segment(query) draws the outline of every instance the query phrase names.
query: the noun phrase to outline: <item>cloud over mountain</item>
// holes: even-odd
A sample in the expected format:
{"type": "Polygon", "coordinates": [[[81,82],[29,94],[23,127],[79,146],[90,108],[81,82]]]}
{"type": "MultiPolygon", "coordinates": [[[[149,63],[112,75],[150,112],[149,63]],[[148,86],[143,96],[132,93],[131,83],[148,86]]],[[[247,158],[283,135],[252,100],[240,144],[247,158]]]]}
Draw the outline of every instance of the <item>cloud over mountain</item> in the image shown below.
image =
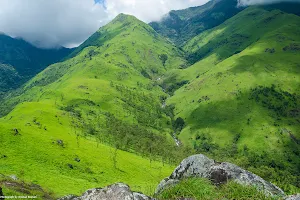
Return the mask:
{"type": "Polygon", "coordinates": [[[175,9],[181,9],[204,4],[208,0],[104,0],[53,0],[41,0],[37,1],[29,0],[0,0],[0,31],[14,37],[21,37],[37,46],[47,48],[61,46],[76,46],[86,39],[101,26],[105,24],[112,19],[119,13],[131,14],[146,22],[158,20],[169,11],[175,9]]]}

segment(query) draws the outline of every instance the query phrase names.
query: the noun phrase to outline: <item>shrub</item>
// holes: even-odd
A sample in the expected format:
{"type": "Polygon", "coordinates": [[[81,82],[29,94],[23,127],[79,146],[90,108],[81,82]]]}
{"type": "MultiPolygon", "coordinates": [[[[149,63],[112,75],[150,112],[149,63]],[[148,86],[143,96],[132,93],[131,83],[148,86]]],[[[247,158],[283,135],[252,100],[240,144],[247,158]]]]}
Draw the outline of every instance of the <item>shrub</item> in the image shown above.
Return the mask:
{"type": "Polygon", "coordinates": [[[265,200],[280,199],[275,197],[268,197],[262,192],[258,191],[256,187],[250,186],[244,186],[234,182],[230,182],[226,184],[219,187],[213,185],[209,180],[201,178],[192,178],[183,180],[179,184],[170,187],[166,189],[156,196],[157,198],[162,200],[165,199],[181,199],[188,198],[198,200],[212,200],[217,199],[240,200],[250,200],[254,199],[265,200]]]}

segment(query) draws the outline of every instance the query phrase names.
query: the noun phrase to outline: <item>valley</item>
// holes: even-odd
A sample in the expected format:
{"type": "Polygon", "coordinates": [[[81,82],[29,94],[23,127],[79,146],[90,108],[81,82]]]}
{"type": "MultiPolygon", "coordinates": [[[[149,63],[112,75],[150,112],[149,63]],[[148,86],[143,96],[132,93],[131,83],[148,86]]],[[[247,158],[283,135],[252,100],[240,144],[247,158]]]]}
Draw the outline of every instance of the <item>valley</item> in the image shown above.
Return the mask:
{"type": "MultiPolygon", "coordinates": [[[[300,124],[300,16],[292,7],[299,4],[280,4],[272,6],[259,6],[237,7],[237,2],[229,0],[213,0],[201,6],[178,11],[173,11],[159,22],[144,23],[132,15],[120,14],[106,25],[101,28],[75,49],[46,50],[52,57],[44,62],[29,66],[37,68],[25,68],[26,62],[2,62],[0,41],[0,70],[2,93],[0,103],[0,187],[3,182],[4,194],[13,195],[24,194],[24,190],[5,186],[4,182],[10,180],[9,176],[17,177],[13,184],[20,185],[32,195],[44,195],[44,199],[54,199],[69,194],[79,195],[90,188],[104,187],[117,182],[124,182],[134,189],[152,197],[159,182],[170,175],[176,166],[185,158],[194,154],[203,154],[221,162],[230,162],[240,166],[283,189],[286,194],[295,194],[300,192],[300,124]],[[43,189],[29,186],[32,184],[39,186],[43,189]]],[[[240,191],[244,189],[229,184],[220,191],[220,196],[235,187],[240,191]]],[[[214,190],[206,181],[199,183],[214,190]]],[[[186,184],[197,185],[197,180],[191,182],[187,180],[186,184]]]]}

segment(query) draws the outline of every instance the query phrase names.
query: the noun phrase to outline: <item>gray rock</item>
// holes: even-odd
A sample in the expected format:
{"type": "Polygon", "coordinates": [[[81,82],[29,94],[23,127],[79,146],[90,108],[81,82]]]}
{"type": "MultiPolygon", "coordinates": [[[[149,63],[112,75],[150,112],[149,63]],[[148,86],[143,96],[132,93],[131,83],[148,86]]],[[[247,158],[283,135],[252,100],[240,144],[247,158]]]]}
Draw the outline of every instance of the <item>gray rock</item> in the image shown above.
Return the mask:
{"type": "Polygon", "coordinates": [[[263,191],[266,195],[275,196],[284,196],[284,192],[279,188],[271,183],[266,181],[260,177],[233,164],[224,162],[225,163],[220,163],[213,160],[201,154],[189,157],[181,162],[181,163],[174,171],[171,176],[163,180],[158,186],[156,190],[156,194],[160,193],[164,189],[171,185],[177,184],[181,180],[185,178],[198,177],[207,178],[217,185],[225,183],[231,180],[243,185],[251,185],[257,187],[257,189],[263,191]]]}
{"type": "Polygon", "coordinates": [[[19,178],[15,175],[11,175],[9,176],[12,180],[17,181],[18,179],[19,178]]]}
{"type": "Polygon", "coordinates": [[[122,183],[118,183],[102,188],[91,189],[87,191],[80,197],[76,197],[72,195],[69,195],[61,198],[58,200],[151,200],[153,199],[143,194],[135,192],[132,192],[129,186],[122,183]]]}
{"type": "Polygon", "coordinates": [[[294,194],[296,195],[291,195],[286,197],[284,200],[300,200],[300,194],[294,194]]]}
{"type": "Polygon", "coordinates": [[[67,195],[58,199],[59,200],[74,200],[79,197],[75,195],[67,195]]]}

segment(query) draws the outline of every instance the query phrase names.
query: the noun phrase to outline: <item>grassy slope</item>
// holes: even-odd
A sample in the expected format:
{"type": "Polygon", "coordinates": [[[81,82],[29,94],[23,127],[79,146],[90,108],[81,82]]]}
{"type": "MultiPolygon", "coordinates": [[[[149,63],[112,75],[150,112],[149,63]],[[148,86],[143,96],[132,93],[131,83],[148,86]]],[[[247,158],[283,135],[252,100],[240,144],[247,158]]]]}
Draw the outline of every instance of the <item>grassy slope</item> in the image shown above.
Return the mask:
{"type": "Polygon", "coordinates": [[[148,159],[140,157],[128,152],[118,151],[117,160],[117,169],[114,168],[112,160],[114,149],[87,138],[81,138],[77,140],[72,128],[70,120],[67,115],[63,112],[54,108],[53,105],[44,103],[24,103],[18,107],[1,121],[1,154],[6,156],[6,158],[1,158],[1,172],[7,174],[15,174],[23,180],[41,185],[45,188],[50,190],[59,196],[71,193],[79,194],[89,188],[104,186],[116,182],[125,182],[132,186],[133,188],[147,192],[155,186],[160,179],[168,175],[171,171],[172,167],[155,162],[150,163],[148,159]],[[32,122],[35,117],[42,126],[47,126],[47,131],[32,122]],[[13,128],[18,127],[20,135],[14,136],[13,128]],[[56,142],[61,139],[64,143],[63,147],[56,142]],[[74,169],[71,169],[67,164],[72,164],[74,169]],[[74,158],[79,158],[80,162],[75,161],[74,158]],[[6,125],[2,125],[3,121],[6,125]]]}
{"type": "Polygon", "coordinates": [[[300,81],[299,74],[300,18],[294,15],[286,14],[276,11],[267,11],[252,6],[216,28],[209,30],[191,40],[184,48],[191,55],[190,59],[193,63],[198,59],[203,59],[189,68],[182,70],[174,70],[169,72],[166,83],[170,77],[180,83],[187,79],[190,83],[177,90],[174,96],[168,100],[168,104],[176,104],[175,115],[184,118],[188,126],[180,133],[179,137],[184,143],[195,147],[201,152],[215,153],[224,160],[229,160],[246,167],[253,166],[252,170],[288,190],[293,190],[289,186],[285,186],[287,179],[293,184],[299,187],[299,144],[299,104],[300,81]],[[277,164],[276,169],[289,171],[294,177],[282,174],[275,178],[273,170],[262,166],[274,166],[273,159],[277,164]],[[244,159],[251,152],[256,160],[244,159]],[[251,89],[263,86],[255,93],[251,89]],[[281,105],[284,100],[287,101],[287,107],[281,105]],[[283,112],[276,111],[276,107],[281,107],[283,112]],[[273,83],[276,90],[271,90],[273,83]],[[283,100],[278,98],[282,94],[283,100]],[[256,96],[259,100],[255,101],[256,96]]]}
{"type": "MultiPolygon", "coordinates": [[[[166,69],[178,67],[184,63],[175,47],[161,37],[149,26],[131,16],[120,15],[113,21],[99,30],[96,37],[91,38],[80,47],[81,51],[77,51],[73,58],[49,67],[26,84],[21,94],[7,100],[3,107],[13,107],[17,105],[9,114],[0,119],[1,146],[0,155],[2,155],[0,171],[5,174],[15,174],[25,180],[34,182],[52,190],[57,195],[72,193],[79,193],[89,188],[102,186],[119,181],[126,182],[134,188],[148,193],[161,179],[169,174],[173,167],[149,160],[128,152],[117,151],[117,163],[115,169],[113,160],[116,150],[100,142],[125,145],[126,137],[131,137],[131,132],[125,131],[124,138],[120,138],[116,141],[110,141],[107,132],[112,129],[119,133],[120,129],[114,130],[121,124],[112,124],[117,127],[109,127],[105,124],[110,123],[109,115],[113,115],[129,127],[138,125],[146,130],[167,138],[164,145],[157,142],[163,149],[165,145],[174,145],[169,136],[170,126],[166,124],[169,119],[161,110],[160,96],[165,95],[157,85],[156,81],[166,69]],[[164,53],[169,57],[164,64],[160,58],[164,53]],[[77,156],[81,162],[74,161],[77,156]],[[72,170],[68,164],[73,165],[72,170]]],[[[129,144],[128,148],[132,147],[131,141],[143,144],[137,137],[128,140],[129,144]]],[[[140,134],[141,139],[147,140],[146,131],[140,134]]],[[[133,152],[138,149],[129,150],[133,152]]]]}

